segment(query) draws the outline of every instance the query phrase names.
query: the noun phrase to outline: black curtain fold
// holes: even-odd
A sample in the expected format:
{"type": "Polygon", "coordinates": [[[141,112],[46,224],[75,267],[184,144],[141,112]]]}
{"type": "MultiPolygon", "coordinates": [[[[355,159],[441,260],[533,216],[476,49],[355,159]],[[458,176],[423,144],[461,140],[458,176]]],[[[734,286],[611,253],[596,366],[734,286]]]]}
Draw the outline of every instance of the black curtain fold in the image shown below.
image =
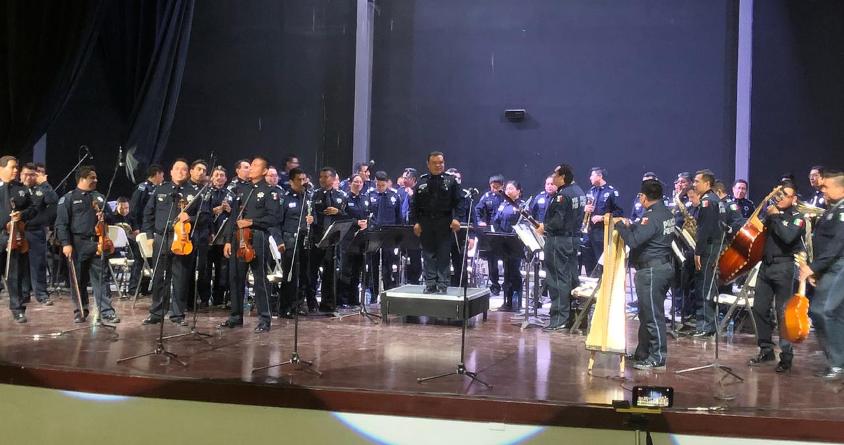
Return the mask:
{"type": "Polygon", "coordinates": [[[0,153],[9,153],[24,157],[31,154],[33,144],[41,137],[60,114],[78,82],[95,46],[104,8],[104,0],[76,0],[58,1],[36,0],[6,0],[0,8],[0,22],[3,28],[0,32],[0,153]]]}
{"type": "Polygon", "coordinates": [[[100,36],[100,40],[112,94],[119,109],[128,123],[125,145],[127,149],[127,169],[133,182],[147,165],[160,160],[165,149],[176,111],[188,50],[195,4],[195,0],[173,0],[169,1],[138,0],[122,2],[114,2],[108,12],[106,23],[100,36]]]}

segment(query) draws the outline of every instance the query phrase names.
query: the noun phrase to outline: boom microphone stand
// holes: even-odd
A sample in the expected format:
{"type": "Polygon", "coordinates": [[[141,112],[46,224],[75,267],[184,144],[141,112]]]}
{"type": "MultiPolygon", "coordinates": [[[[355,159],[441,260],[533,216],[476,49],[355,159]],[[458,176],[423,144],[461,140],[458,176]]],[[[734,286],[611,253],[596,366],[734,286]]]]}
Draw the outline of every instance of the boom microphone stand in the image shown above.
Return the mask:
{"type": "MultiPolygon", "coordinates": [[[[738,375],[729,367],[720,364],[719,357],[719,338],[721,334],[718,321],[718,303],[713,294],[713,301],[715,304],[715,352],[714,361],[705,365],[675,371],[675,374],[681,374],[708,369],[714,369],[722,371],[727,374],[732,376],[740,382],[745,380],[738,375]]],[[[713,274],[709,284],[707,293],[711,295],[714,286],[718,262],[716,258],[713,265],[713,274]]],[[[723,247],[726,235],[726,232],[722,230],[718,251],[719,255],[723,247]]],[[[734,398],[734,396],[716,396],[714,397],[726,400],[734,398]]],[[[704,305],[708,304],[704,299],[704,305]]],[[[704,314],[706,310],[706,306],[704,306],[704,314]]],[[[727,376],[722,376],[721,381],[722,379],[727,376]]]]}
{"type": "MultiPolygon", "coordinates": [[[[172,282],[167,288],[166,295],[161,297],[164,298],[162,312],[159,322],[159,335],[155,343],[153,350],[149,352],[117,360],[117,364],[121,364],[138,358],[155,355],[162,355],[174,361],[184,367],[188,364],[178,359],[178,355],[167,350],[165,346],[164,328],[165,320],[170,304],[170,300],[172,297],[172,282]]],[[[155,264],[148,289],[152,290],[157,270],[161,264],[160,261],[164,246],[165,246],[175,203],[176,196],[172,196],[167,219],[161,241],[156,258],[155,264]]],[[[169,275],[169,271],[165,270],[163,273],[169,275]]],[[[167,282],[166,277],[162,276],[166,284],[167,282]]]]}
{"type": "MultiPolygon", "coordinates": [[[[300,269],[300,262],[297,255],[299,244],[300,234],[302,230],[302,223],[304,215],[307,190],[303,190],[303,196],[296,234],[294,238],[294,245],[292,262],[287,279],[288,283],[293,283],[294,270],[296,275],[297,284],[295,304],[293,308],[294,316],[294,337],[293,350],[289,360],[282,362],[252,369],[252,373],[276,367],[280,367],[286,365],[292,365],[298,369],[302,369],[320,376],[323,374],[313,367],[313,362],[301,359],[298,350],[298,341],[299,311],[298,307],[301,303],[298,297],[298,282],[301,276],[300,269]]],[[[308,236],[304,241],[306,243],[310,241],[308,236]]]]}
{"type": "MultiPolygon", "coordinates": [[[[463,283],[462,327],[461,334],[461,345],[460,358],[455,371],[433,376],[417,378],[417,383],[423,383],[428,381],[450,376],[455,375],[460,375],[470,378],[470,383],[478,382],[491,390],[491,385],[478,378],[477,372],[467,370],[465,366],[465,354],[467,323],[466,314],[468,303],[468,280],[463,283]]],[[[471,225],[467,220],[466,235],[464,242],[462,265],[464,271],[467,268],[469,229],[471,225]]],[[[469,196],[469,212],[473,207],[473,196],[469,196]]]]}

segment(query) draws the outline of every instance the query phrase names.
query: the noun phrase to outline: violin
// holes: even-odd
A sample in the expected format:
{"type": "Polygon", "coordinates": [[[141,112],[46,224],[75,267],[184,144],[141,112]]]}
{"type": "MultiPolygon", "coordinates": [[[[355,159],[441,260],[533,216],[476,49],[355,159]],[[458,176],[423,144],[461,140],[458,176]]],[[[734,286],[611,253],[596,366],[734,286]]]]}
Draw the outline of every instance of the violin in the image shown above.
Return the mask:
{"type": "MultiPolygon", "coordinates": [[[[192,226],[189,221],[182,222],[177,220],[173,227],[174,236],[171,245],[171,251],[174,255],[183,256],[190,255],[193,251],[193,245],[191,239],[190,239],[192,226]]],[[[184,212],[188,205],[187,201],[183,197],[179,204],[182,213],[184,212]]]]}
{"type": "MultiPolygon", "coordinates": [[[[26,253],[29,249],[29,244],[25,236],[25,223],[21,220],[15,222],[10,221],[6,226],[6,229],[9,234],[9,242],[8,251],[17,251],[20,253],[26,253]]],[[[15,205],[13,199],[10,203],[10,208],[13,213],[15,210],[15,205]]]]}
{"type": "MultiPolygon", "coordinates": [[[[810,303],[806,296],[806,280],[801,280],[799,284],[798,290],[786,303],[783,308],[783,319],[780,328],[781,336],[790,342],[797,343],[804,341],[808,337],[810,329],[810,321],[808,313],[810,303]]],[[[806,253],[803,252],[795,255],[795,261],[798,266],[806,264],[806,253]]]]}
{"type": "Polygon", "coordinates": [[[104,254],[109,255],[113,254],[115,250],[113,242],[108,235],[108,230],[103,217],[101,209],[97,206],[96,201],[92,201],[92,205],[98,215],[98,219],[95,228],[95,233],[97,237],[97,255],[100,256],[104,254]]]}
{"type": "Polygon", "coordinates": [[[238,228],[235,235],[236,240],[238,244],[237,252],[236,254],[238,258],[247,263],[249,263],[255,259],[255,251],[252,245],[252,229],[248,228],[238,228]]]}

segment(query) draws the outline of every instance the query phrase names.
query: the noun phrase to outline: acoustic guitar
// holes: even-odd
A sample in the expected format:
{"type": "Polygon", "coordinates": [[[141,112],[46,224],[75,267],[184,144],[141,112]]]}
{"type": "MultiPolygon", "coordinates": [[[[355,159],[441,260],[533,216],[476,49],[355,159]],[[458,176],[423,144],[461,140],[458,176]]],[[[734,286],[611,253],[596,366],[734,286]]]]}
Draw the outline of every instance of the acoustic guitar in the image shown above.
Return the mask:
{"type": "MultiPolygon", "coordinates": [[[[806,296],[806,280],[801,280],[798,287],[798,291],[786,303],[783,308],[783,319],[780,324],[780,335],[785,339],[793,343],[799,343],[803,341],[808,337],[810,330],[810,321],[808,313],[810,303],[806,296]]],[[[795,254],[795,263],[799,266],[805,265],[807,256],[805,252],[795,254]]]]}

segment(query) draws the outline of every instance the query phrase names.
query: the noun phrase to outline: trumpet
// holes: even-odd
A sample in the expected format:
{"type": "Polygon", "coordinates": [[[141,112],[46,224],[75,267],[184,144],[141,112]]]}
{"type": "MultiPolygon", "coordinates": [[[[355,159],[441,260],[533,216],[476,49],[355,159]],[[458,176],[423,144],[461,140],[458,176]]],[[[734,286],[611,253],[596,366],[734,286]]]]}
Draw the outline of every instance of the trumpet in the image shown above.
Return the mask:
{"type": "MultiPolygon", "coordinates": [[[[582,222],[581,228],[581,232],[584,234],[588,233],[589,225],[590,220],[592,212],[585,212],[582,222]]],[[[590,205],[594,203],[594,198],[591,196],[587,196],[587,205],[590,205]]]]}

